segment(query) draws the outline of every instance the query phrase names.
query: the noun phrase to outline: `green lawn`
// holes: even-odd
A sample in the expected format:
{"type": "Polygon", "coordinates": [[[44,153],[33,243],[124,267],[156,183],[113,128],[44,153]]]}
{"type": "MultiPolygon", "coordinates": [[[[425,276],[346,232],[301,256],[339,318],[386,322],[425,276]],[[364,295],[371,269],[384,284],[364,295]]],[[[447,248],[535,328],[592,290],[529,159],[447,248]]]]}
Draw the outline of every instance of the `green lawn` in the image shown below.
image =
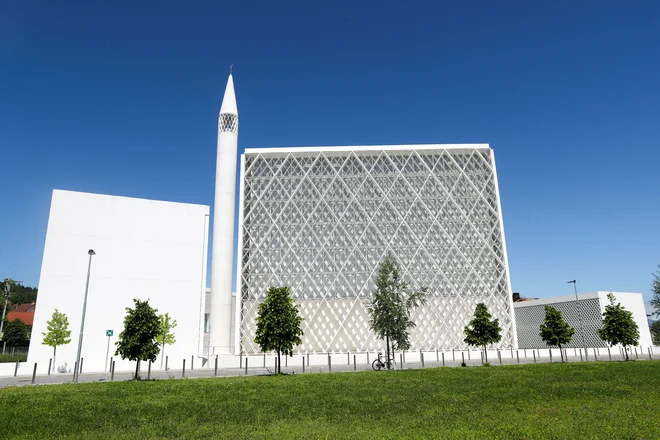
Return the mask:
{"type": "Polygon", "coordinates": [[[43,386],[0,389],[0,438],[206,438],[426,438],[558,438],[660,438],[660,361],[637,362],[546,364],[494,367],[445,368],[384,372],[333,373],[272,377],[201,379],[43,386]]]}

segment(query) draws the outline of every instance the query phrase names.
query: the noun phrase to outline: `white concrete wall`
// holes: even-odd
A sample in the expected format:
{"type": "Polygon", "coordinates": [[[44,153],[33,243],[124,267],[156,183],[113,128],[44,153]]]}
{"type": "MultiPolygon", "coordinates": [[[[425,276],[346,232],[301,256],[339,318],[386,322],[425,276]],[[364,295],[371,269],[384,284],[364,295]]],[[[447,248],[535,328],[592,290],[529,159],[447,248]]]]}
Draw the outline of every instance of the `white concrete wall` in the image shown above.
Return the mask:
{"type": "MultiPolygon", "coordinates": [[[[639,328],[640,335],[639,346],[646,347],[653,345],[645,309],[643,297],[641,293],[618,292],[611,292],[615,297],[615,302],[619,302],[627,311],[631,311],[633,313],[633,317],[639,328]]],[[[597,292],[600,299],[603,314],[605,311],[605,306],[609,304],[609,300],[607,296],[610,292],[605,291],[597,292]]]]}
{"type": "MultiPolygon", "coordinates": [[[[74,364],[78,342],[88,260],[88,249],[94,249],[82,351],[83,372],[104,371],[108,338],[104,335],[107,329],[114,329],[114,335],[110,341],[110,356],[114,356],[115,344],[122,329],[126,307],[134,307],[133,298],[146,300],[161,313],[169,313],[179,324],[174,330],[177,343],[165,349],[171,363],[180,364],[182,359],[198,355],[203,343],[203,294],[205,290],[209,211],[207,206],[55,190],[52,200],[39,285],[39,295],[27,365],[38,363],[38,373],[46,372],[53,349],[42,344],[42,333],[55,308],[69,316],[72,343],[57,348],[57,366],[74,364]]],[[[135,363],[115,358],[117,370],[133,369],[135,363]]]]}

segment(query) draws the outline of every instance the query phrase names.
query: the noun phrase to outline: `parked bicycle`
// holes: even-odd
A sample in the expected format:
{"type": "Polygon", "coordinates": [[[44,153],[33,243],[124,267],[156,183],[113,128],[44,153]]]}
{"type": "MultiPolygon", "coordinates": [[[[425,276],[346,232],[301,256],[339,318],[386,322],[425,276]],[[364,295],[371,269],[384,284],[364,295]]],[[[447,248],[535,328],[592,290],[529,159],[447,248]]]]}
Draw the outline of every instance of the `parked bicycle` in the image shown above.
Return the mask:
{"type": "Polygon", "coordinates": [[[379,352],[378,355],[377,359],[373,361],[372,366],[373,370],[378,371],[381,369],[394,369],[395,367],[395,362],[394,357],[392,357],[388,359],[381,359],[382,353],[379,352]]]}

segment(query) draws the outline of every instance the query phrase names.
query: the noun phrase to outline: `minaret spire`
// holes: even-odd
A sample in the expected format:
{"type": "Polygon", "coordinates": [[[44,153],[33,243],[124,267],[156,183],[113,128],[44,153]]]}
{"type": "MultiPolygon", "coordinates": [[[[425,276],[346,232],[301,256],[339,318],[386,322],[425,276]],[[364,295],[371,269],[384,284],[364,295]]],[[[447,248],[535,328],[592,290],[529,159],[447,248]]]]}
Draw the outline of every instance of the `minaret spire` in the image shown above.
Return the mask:
{"type": "Polygon", "coordinates": [[[231,305],[233,285],[232,281],[234,256],[234,225],[235,213],[238,115],[231,65],[230,72],[227,82],[218,120],[218,132],[215,195],[213,214],[213,233],[211,275],[211,299],[209,356],[216,354],[228,354],[231,350],[231,305]]]}

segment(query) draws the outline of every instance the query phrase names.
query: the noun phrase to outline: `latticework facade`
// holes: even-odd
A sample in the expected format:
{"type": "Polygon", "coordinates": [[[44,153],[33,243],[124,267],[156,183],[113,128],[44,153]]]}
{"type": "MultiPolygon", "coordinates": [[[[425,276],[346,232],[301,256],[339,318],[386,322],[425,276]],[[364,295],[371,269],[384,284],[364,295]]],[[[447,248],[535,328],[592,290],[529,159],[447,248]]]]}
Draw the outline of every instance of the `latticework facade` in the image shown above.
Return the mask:
{"type": "Polygon", "coordinates": [[[244,353],[260,352],[254,338],[257,308],[270,286],[289,285],[305,319],[303,344],[297,349],[301,352],[355,352],[381,349],[384,345],[369,329],[368,301],[373,290],[377,267],[387,253],[393,254],[413,289],[428,285],[430,297],[426,305],[415,312],[416,327],[412,331],[413,349],[465,348],[463,329],[471,318],[477,303],[484,302],[503,327],[501,347],[515,346],[515,335],[507,260],[493,151],[487,145],[426,146],[336,147],[286,149],[247,149],[242,158],[241,193],[239,230],[238,331],[237,346],[244,353]]]}

